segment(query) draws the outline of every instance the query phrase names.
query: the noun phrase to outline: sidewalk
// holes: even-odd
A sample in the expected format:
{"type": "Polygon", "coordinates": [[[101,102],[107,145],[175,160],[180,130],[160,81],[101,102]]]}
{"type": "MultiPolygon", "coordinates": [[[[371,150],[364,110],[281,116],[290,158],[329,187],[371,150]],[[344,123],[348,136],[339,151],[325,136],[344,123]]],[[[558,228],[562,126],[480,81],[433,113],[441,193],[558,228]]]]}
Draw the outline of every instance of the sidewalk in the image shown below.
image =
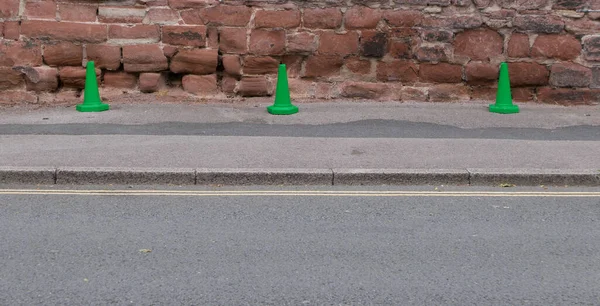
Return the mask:
{"type": "Polygon", "coordinates": [[[273,116],[266,113],[265,108],[269,103],[250,102],[241,104],[188,105],[180,104],[114,104],[110,111],[102,113],[79,113],[72,108],[0,109],[0,183],[56,184],[164,184],[245,185],[259,184],[378,185],[382,184],[403,185],[429,184],[484,185],[514,184],[519,185],[600,185],[600,107],[590,106],[565,108],[545,105],[521,105],[521,114],[501,115],[488,113],[484,104],[335,103],[299,104],[301,112],[291,116],[273,116]]]}

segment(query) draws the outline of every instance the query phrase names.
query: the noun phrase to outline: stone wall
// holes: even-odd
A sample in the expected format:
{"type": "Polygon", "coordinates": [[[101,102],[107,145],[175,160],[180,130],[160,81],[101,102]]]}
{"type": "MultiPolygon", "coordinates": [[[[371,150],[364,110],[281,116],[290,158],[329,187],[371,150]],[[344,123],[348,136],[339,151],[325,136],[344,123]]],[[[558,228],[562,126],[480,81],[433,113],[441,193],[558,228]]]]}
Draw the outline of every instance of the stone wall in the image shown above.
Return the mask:
{"type": "Polygon", "coordinates": [[[600,102],[600,13],[582,12],[586,9],[600,9],[600,0],[320,0],[316,1],[296,0],[122,0],[1,0],[0,5],[0,103],[52,103],[84,87],[85,62],[92,60],[96,63],[97,73],[103,91],[154,92],[184,91],[199,97],[224,98],[236,96],[268,96],[273,94],[278,63],[287,63],[291,91],[294,98],[358,98],[378,100],[416,101],[494,100],[499,62],[508,61],[515,100],[570,104],[600,102]]]}

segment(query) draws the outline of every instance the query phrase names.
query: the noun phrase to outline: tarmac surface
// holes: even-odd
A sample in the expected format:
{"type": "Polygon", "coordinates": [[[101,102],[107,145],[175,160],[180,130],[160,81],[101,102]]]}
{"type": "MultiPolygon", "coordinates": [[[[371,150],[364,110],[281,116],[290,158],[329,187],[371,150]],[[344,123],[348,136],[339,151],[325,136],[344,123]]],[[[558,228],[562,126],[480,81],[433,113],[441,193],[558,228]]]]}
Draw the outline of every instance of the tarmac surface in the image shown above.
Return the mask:
{"type": "Polygon", "coordinates": [[[216,305],[595,305],[600,299],[600,229],[597,225],[600,213],[598,188],[439,188],[367,188],[363,187],[295,188],[245,188],[159,187],[140,189],[118,186],[107,188],[84,186],[74,189],[57,186],[12,186],[11,190],[0,189],[0,259],[0,305],[68,304],[216,305]]]}
{"type": "MultiPolygon", "coordinates": [[[[464,171],[468,177],[457,181],[449,179],[447,183],[472,184],[472,174],[482,171],[508,175],[503,178],[527,184],[526,175],[554,174],[558,179],[531,179],[529,184],[541,183],[595,185],[599,183],[600,155],[600,112],[598,106],[567,107],[527,104],[521,106],[521,113],[509,115],[491,114],[482,103],[451,104],[413,103],[301,103],[300,113],[290,116],[271,116],[260,103],[222,104],[115,104],[111,111],[100,113],[78,113],[73,108],[3,109],[0,119],[0,171],[0,182],[35,183],[14,175],[15,171],[35,172],[40,168],[54,172],[52,180],[57,183],[61,168],[88,168],[83,173],[92,173],[91,167],[106,172],[151,172],[155,169],[167,169],[171,172],[215,172],[256,171],[264,173],[288,172],[288,179],[274,183],[305,184],[307,180],[297,179],[299,170],[336,173],[349,172],[384,173],[397,172],[426,174],[430,172],[464,171]],[[574,173],[587,176],[584,180],[563,178],[574,173]],[[509,177],[511,173],[520,173],[518,177],[509,177]]],[[[265,183],[240,174],[239,179],[221,180],[224,184],[265,183]]],[[[367,174],[358,184],[394,183],[394,180],[375,180],[367,174]]],[[[134,179],[123,183],[148,183],[134,179]]],[[[486,184],[495,184],[500,180],[491,180],[486,184]]],[[[197,174],[190,183],[197,184],[197,174]]],[[[82,180],[89,184],[95,180],[82,180]]]]}

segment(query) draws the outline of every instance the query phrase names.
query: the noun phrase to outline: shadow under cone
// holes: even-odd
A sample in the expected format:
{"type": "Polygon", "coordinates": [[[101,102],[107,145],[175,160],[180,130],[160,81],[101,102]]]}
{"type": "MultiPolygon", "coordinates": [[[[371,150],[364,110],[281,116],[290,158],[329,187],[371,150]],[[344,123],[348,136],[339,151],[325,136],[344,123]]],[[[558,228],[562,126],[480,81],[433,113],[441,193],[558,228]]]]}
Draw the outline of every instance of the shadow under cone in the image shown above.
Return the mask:
{"type": "Polygon", "coordinates": [[[496,113],[504,114],[519,113],[519,107],[513,104],[512,99],[512,95],[510,85],[510,80],[509,76],[508,67],[506,63],[501,63],[500,67],[500,71],[496,101],[496,103],[489,106],[489,111],[496,113]]]}
{"type": "Polygon", "coordinates": [[[84,93],[84,99],[83,103],[76,106],[76,110],[83,112],[98,112],[105,111],[109,109],[109,105],[102,103],[99,92],[95,70],[95,66],[93,61],[88,61],[86,68],[86,75],[84,93]]]}
{"type": "Polygon", "coordinates": [[[286,64],[279,64],[278,77],[274,105],[267,107],[268,113],[276,115],[288,115],[293,114],[298,112],[299,110],[297,106],[292,105],[290,95],[288,82],[286,68],[286,64]]]}

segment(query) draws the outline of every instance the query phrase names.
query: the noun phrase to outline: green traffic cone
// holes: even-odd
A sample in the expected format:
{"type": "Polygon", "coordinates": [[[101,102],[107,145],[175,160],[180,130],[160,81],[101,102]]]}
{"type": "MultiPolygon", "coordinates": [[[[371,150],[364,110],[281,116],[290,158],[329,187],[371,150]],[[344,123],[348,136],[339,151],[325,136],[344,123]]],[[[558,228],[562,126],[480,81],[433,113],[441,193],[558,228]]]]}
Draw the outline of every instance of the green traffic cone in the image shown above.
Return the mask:
{"type": "Polygon", "coordinates": [[[279,64],[278,77],[274,105],[267,107],[268,112],[275,115],[288,115],[293,114],[298,112],[299,110],[297,106],[292,105],[290,95],[287,76],[286,68],[286,64],[279,64]]]}
{"type": "Polygon", "coordinates": [[[506,63],[501,63],[500,67],[500,71],[497,94],[496,103],[489,106],[489,111],[494,113],[507,114],[518,113],[519,109],[518,105],[514,105],[512,101],[512,97],[510,85],[510,80],[509,76],[508,67],[506,63]]]}
{"type": "Polygon", "coordinates": [[[98,112],[105,111],[109,109],[109,105],[102,103],[99,93],[95,70],[94,61],[88,61],[86,68],[86,75],[84,93],[84,99],[83,103],[76,106],[76,109],[81,112],[98,112]]]}

